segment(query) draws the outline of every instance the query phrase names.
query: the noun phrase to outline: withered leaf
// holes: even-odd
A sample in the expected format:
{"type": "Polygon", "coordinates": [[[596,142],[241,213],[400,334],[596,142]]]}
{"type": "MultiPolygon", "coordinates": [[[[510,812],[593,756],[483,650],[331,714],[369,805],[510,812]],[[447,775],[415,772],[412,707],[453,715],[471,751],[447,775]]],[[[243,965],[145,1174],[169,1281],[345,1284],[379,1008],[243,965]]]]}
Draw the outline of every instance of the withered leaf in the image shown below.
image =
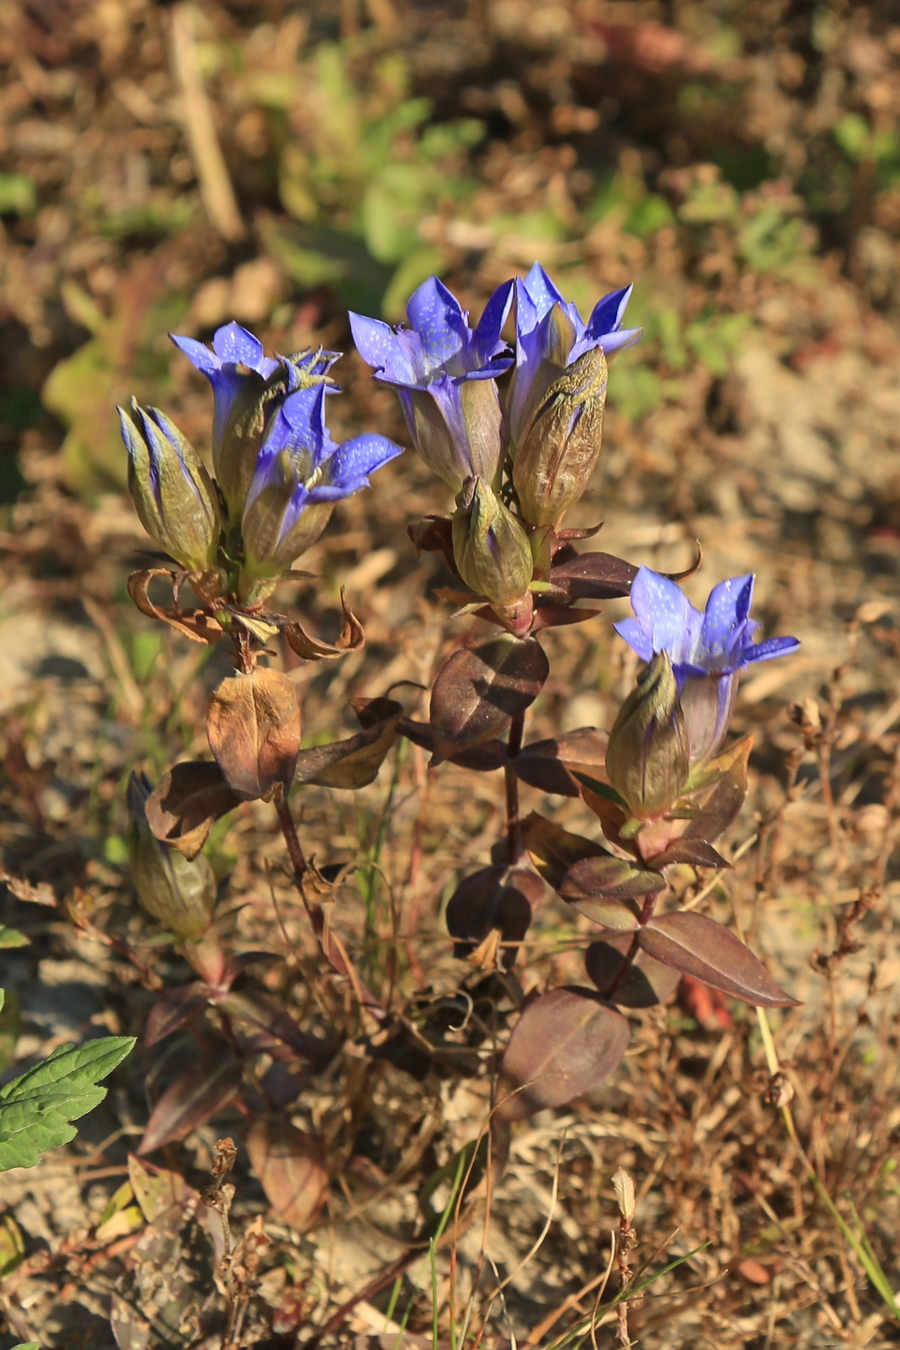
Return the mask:
{"type": "Polygon", "coordinates": [[[295,781],[334,788],[357,789],[367,785],[374,780],[395,739],[398,720],[402,709],[400,704],[388,699],[367,700],[356,712],[363,724],[363,730],[350,738],[300,751],[295,772],[295,781]]]}
{"type": "Polygon", "coordinates": [[[151,829],[156,837],[191,859],[199,853],[208,836],[212,823],[238,806],[241,800],[227,784],[218,765],[214,762],[192,761],[175,765],[163,777],[146,801],[146,816],[151,829]]]}
{"type": "Polygon", "coordinates": [[[129,1152],[128,1159],[128,1175],[134,1196],[147,1222],[152,1222],[173,1206],[184,1206],[197,1194],[178,1173],[151,1164],[129,1152]]]}
{"type": "Polygon", "coordinates": [[[166,1143],[184,1138],[194,1129],[203,1124],[232,1100],[241,1086],[242,1072],[240,1064],[229,1056],[201,1061],[180,1073],[161,1096],[152,1113],[136,1153],[142,1155],[155,1151],[166,1143]]]}
{"type": "Polygon", "coordinates": [[[297,620],[284,623],[284,632],[290,646],[295,653],[305,660],[337,659],[350,652],[360,649],[365,643],[365,634],[362,624],[348,607],[342,589],[341,594],[342,618],[342,628],[336,642],[332,644],[309,634],[297,620]]]}
{"type": "Polygon", "coordinates": [[[652,917],[640,933],[640,945],[650,956],[684,974],[690,975],[713,988],[754,1006],[778,1007],[797,1006],[798,1002],[781,989],[752,951],[728,929],[707,917],[690,911],[680,911],[652,917]]]}
{"type": "Polygon", "coordinates": [[[507,731],[515,715],[525,711],[536,699],[549,674],[549,661],[538,643],[534,638],[522,639],[504,634],[458,650],[445,662],[435,682],[431,699],[430,720],[434,736],[434,763],[439,762],[492,739],[507,731]]]}
{"type": "MultiPolygon", "coordinates": [[[[610,1000],[623,1007],[642,1008],[653,1006],[664,1001],[673,993],[681,977],[678,971],[663,964],[649,956],[645,951],[639,950],[627,974],[610,1000]]],[[[633,933],[607,932],[601,940],[591,944],[585,954],[585,967],[589,977],[602,995],[607,996],[614,985],[633,940],[633,933]]]]}
{"type": "Polygon", "coordinates": [[[327,1196],[328,1179],[325,1167],[326,1150],[324,1140],[300,1131],[282,1116],[265,1116],[256,1121],[247,1137],[246,1143],[250,1160],[269,1202],[278,1218],[292,1228],[303,1231],[312,1225],[327,1196]]]}
{"type": "Polygon", "coordinates": [[[149,599],[149,586],[155,577],[166,576],[174,595],[177,574],[165,568],[151,568],[133,573],[128,577],[127,588],[130,596],[138,609],[147,616],[161,621],[192,640],[209,645],[217,643],[223,635],[224,629],[213,616],[203,609],[184,610],[174,605],[170,608],[162,608],[149,599]]]}
{"type": "Polygon", "coordinates": [[[300,747],[301,719],[296,687],[286,674],[269,668],[257,668],[249,673],[240,673],[223,681],[211,696],[207,721],[207,732],[211,750],[228,784],[240,799],[268,798],[276,782],[288,788],[293,778],[300,747]]]}
{"type": "Polygon", "coordinates": [[[584,837],[565,830],[538,814],[533,812],[521,822],[523,841],[531,859],[540,874],[551,887],[557,890],[568,870],[582,858],[612,858],[611,854],[600,845],[584,837]]]}
{"type": "Polygon", "coordinates": [[[575,797],[580,795],[581,785],[573,775],[577,772],[596,775],[603,771],[608,736],[593,728],[582,728],[563,735],[526,745],[513,762],[514,771],[521,780],[547,793],[575,797]]]}
{"type": "Polygon", "coordinates": [[[523,1012],[513,1032],[502,1061],[501,1075],[506,1093],[494,1114],[504,1121],[522,1119],[543,1108],[563,1105],[602,1082],[617,1066],[625,1054],[629,1036],[628,1023],[622,1015],[602,1001],[593,990],[573,987],[555,989],[535,999],[523,1012]]]}

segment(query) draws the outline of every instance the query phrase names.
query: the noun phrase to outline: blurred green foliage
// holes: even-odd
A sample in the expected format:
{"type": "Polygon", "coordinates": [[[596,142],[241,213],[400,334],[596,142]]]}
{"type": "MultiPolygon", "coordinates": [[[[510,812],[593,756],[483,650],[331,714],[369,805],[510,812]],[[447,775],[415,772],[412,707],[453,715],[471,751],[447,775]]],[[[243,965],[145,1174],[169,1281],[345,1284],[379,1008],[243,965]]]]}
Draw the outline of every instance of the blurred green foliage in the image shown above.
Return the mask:
{"type": "Polygon", "coordinates": [[[294,280],[304,287],[332,284],[347,304],[397,318],[410,291],[430,274],[442,270],[445,262],[439,247],[422,239],[421,220],[450,208],[456,209],[474,194],[478,183],[467,171],[467,153],[484,135],[482,123],[470,118],[429,125],[432,107],[428,98],[411,97],[408,66],[400,53],[389,53],[367,62],[363,80],[353,68],[364,54],[357,42],[321,43],[302,67],[301,96],[276,84],[269,97],[290,98],[300,133],[287,139],[279,155],[279,189],[282,203],[297,225],[269,227],[267,243],[294,280]]]}
{"type": "Polygon", "coordinates": [[[71,489],[89,498],[102,485],[124,486],[127,480],[127,459],[119,431],[115,405],[126,403],[132,395],[150,402],[158,401],[170,383],[166,332],[177,327],[187,308],[185,297],[166,288],[157,260],[147,259],[137,264],[119,287],[107,316],[87,293],[71,281],[63,286],[63,299],[70,316],[92,334],[91,339],[53,369],[42,388],[43,404],[66,425],[67,433],[61,449],[64,480],[71,489]]]}

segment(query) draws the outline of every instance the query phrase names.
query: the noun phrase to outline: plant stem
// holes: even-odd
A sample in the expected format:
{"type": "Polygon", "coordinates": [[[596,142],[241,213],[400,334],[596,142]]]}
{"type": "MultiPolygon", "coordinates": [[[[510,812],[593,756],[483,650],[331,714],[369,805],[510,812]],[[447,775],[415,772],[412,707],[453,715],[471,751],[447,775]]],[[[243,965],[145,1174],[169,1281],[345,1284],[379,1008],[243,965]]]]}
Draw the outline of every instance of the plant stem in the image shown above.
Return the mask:
{"type": "MultiPolygon", "coordinates": [[[[519,803],[518,780],[513,764],[509,762],[505,765],[507,859],[510,866],[514,866],[520,859],[524,851],[519,815],[519,803]]],[[[507,760],[512,761],[517,757],[522,745],[525,715],[524,710],[512,718],[508,736],[507,749],[507,760]]]]}
{"type": "Polygon", "coordinates": [[[294,872],[295,883],[299,886],[307,870],[307,865],[291,810],[285,792],[276,792],[273,800],[286,846],[294,872]]]}
{"type": "Polygon", "coordinates": [[[609,989],[604,996],[608,1001],[612,1001],[615,994],[620,989],[628,975],[639,950],[640,929],[648,923],[653,914],[659,893],[647,896],[644,902],[639,920],[639,926],[634,932],[629,949],[609,989]]]}

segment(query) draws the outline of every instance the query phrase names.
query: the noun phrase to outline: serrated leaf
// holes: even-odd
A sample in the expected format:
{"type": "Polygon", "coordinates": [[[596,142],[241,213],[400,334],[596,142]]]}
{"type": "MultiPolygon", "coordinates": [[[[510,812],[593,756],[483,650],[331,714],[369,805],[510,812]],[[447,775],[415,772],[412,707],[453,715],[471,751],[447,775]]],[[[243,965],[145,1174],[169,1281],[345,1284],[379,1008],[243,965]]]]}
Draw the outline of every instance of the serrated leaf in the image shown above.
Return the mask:
{"type": "Polygon", "coordinates": [[[255,1172],[277,1217],[291,1227],[302,1231],[310,1227],[325,1200],[329,1180],[325,1166],[326,1150],[324,1139],[301,1132],[282,1116],[268,1116],[256,1121],[247,1137],[247,1150],[255,1172]]]}
{"type": "Polygon", "coordinates": [[[459,650],[452,654],[439,673],[432,692],[430,720],[434,736],[434,764],[503,734],[508,730],[514,716],[525,711],[536,699],[549,674],[549,661],[536,639],[521,639],[505,634],[459,650]]]}
{"type": "Polygon", "coordinates": [[[170,1142],[184,1138],[194,1129],[203,1124],[232,1100],[241,1086],[242,1076],[241,1064],[229,1057],[224,1057],[220,1060],[196,1064],[179,1074],[159,1099],[151,1115],[137,1150],[138,1155],[147,1154],[170,1142]]]}
{"type": "Polygon", "coordinates": [[[30,944],[31,939],[19,931],[0,924],[0,950],[5,949],[14,949],[23,947],[30,944]]]}
{"type": "Polygon", "coordinates": [[[634,933],[606,932],[600,941],[592,943],[585,952],[585,966],[587,974],[602,995],[619,1006],[633,1008],[644,1008],[653,1006],[664,1001],[673,993],[681,978],[680,973],[649,956],[646,952],[639,949],[627,974],[610,997],[609,993],[618,977],[626,955],[633,942],[634,933]]]}
{"type": "Polygon", "coordinates": [[[591,990],[576,987],[551,990],[527,1006],[516,1025],[502,1061],[501,1074],[506,1091],[494,1115],[504,1121],[520,1120],[543,1108],[563,1105],[599,1084],[618,1066],[627,1048],[629,1033],[627,1020],[591,990]]]}
{"type": "Polygon", "coordinates": [[[752,951],[729,930],[708,917],[689,911],[680,911],[653,917],[640,931],[641,948],[657,960],[718,990],[753,1006],[777,1007],[798,1006],[798,1001],[789,996],[772,978],[752,951]]]}
{"type": "Polygon", "coordinates": [[[45,1061],[0,1088],[0,1171],[36,1165],[42,1152],[69,1142],[77,1132],[69,1122],[83,1117],[106,1097],[106,1089],[96,1085],[117,1067],[134,1046],[134,1037],[103,1037],[78,1045],[60,1046],[45,1061]]]}

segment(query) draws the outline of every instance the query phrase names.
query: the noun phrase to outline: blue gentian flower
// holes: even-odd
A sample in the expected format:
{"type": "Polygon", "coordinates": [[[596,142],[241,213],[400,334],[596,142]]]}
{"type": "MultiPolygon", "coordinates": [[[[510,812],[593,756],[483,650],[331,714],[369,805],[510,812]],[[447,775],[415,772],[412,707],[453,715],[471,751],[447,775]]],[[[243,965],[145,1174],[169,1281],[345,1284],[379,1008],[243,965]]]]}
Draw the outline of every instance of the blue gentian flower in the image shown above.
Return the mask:
{"type": "Polygon", "coordinates": [[[567,302],[541,266],[535,262],[526,277],[515,281],[516,347],[516,367],[509,399],[509,418],[512,441],[515,446],[523,439],[532,420],[543,404],[546,393],[564,371],[588,351],[602,348],[607,358],[639,340],[643,329],[623,329],[621,324],[634,287],[630,286],[607,294],[597,303],[586,324],[574,303],[567,302]]]}
{"type": "Polygon", "coordinates": [[[617,631],[644,661],[650,661],[655,653],[666,652],[672,664],[685,717],[692,765],[708,759],[722,745],[734,705],[740,671],[750,664],[795,652],[800,644],[794,637],[776,637],[757,644],[752,638],[759,625],[749,617],[755,578],[750,574],[720,582],[711,592],[704,613],[696,609],[674,582],[646,567],[640,567],[632,585],[631,600],[635,616],[615,625],[617,631]]]}
{"type": "Polygon", "coordinates": [[[500,334],[511,304],[512,282],[505,283],[491,297],[475,330],[471,329],[458,301],[436,276],[419,285],[406,306],[410,328],[397,327],[353,313],[349,314],[354,340],[363,359],[374,368],[376,380],[397,390],[415,448],[430,467],[457,493],[465,480],[475,475],[497,487],[506,447],[506,430],[495,379],[513,364],[500,334]]]}
{"type": "Polygon", "coordinates": [[[214,393],[213,467],[233,520],[240,519],[259,449],[273,415],[289,394],[305,385],[327,381],[329,369],[341,354],[325,351],[299,353],[293,356],[266,357],[260,340],[234,321],[215,331],[212,349],[194,339],[170,334],[172,340],[199,371],[208,377],[214,393]]]}
{"type": "Polygon", "coordinates": [[[270,578],[280,574],[321,535],[336,501],[370,485],[368,475],[401,453],[401,448],[384,436],[367,433],[338,446],[325,426],[325,398],[329,388],[320,384],[291,393],[273,415],[257,458],[243,513],[242,528],[247,578],[270,578]]]}

